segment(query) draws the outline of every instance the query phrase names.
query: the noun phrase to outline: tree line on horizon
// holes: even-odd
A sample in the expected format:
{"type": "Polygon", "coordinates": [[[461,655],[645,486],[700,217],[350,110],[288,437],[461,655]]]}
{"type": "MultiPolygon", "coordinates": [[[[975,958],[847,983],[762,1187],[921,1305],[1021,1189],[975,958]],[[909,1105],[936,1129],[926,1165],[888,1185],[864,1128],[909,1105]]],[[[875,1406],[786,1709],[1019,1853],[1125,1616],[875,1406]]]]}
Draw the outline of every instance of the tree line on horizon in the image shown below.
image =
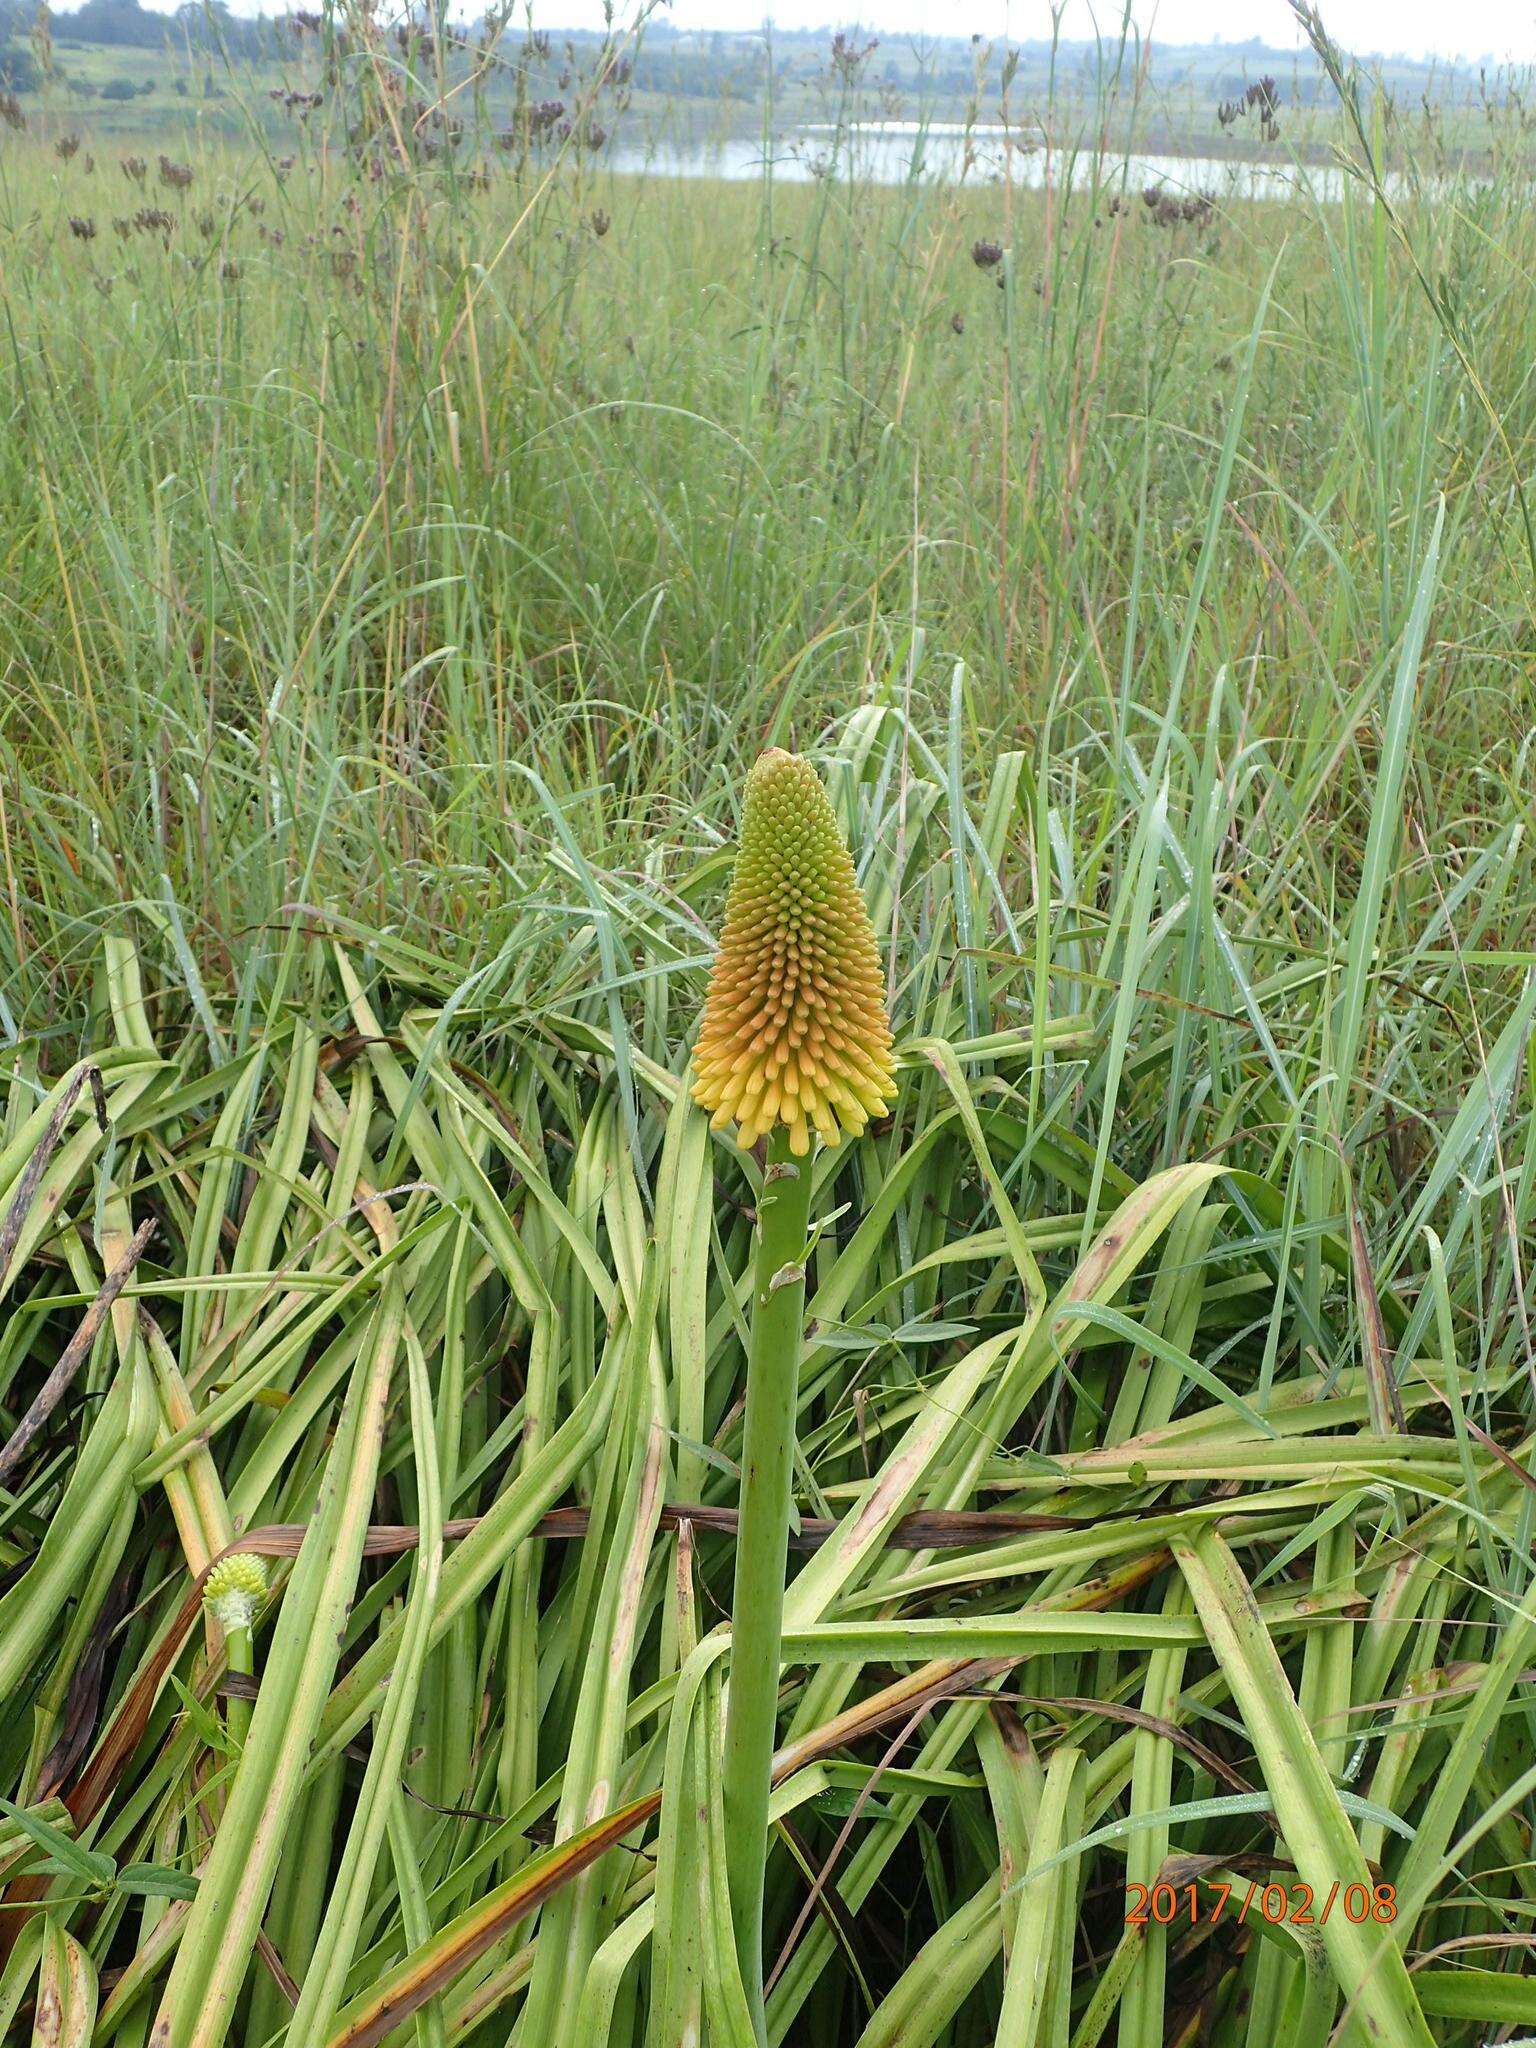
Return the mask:
{"type": "MultiPolygon", "coordinates": [[[[299,17],[292,9],[240,17],[222,0],[188,0],[168,12],[146,7],[138,0],[84,0],[77,8],[40,15],[39,0],[0,0],[0,86],[18,93],[34,90],[43,82],[35,55],[41,20],[46,38],[63,50],[82,45],[222,54],[243,62],[274,62],[293,52],[299,17]]],[[[635,87],[664,96],[759,99],[771,76],[777,86],[811,78],[824,61],[833,26],[763,31],[680,30],[664,19],[649,20],[633,57],[635,87]]],[[[1213,103],[1241,93],[1261,74],[1281,73],[1290,104],[1308,104],[1328,95],[1327,81],[1311,52],[1274,47],[1255,37],[1244,40],[1153,44],[1151,64],[1156,86],[1209,95],[1213,103]]],[[[872,84],[962,96],[975,86],[979,36],[936,36],[885,40],[867,74],[872,84]]],[[[1467,65],[1394,56],[1374,59],[1386,86],[1396,91],[1456,100],[1479,90],[1478,71],[1467,65]]],[[[1018,90],[1025,92],[1044,79],[1053,52],[1049,39],[1031,38],[997,45],[1016,61],[1018,90]]],[[[1064,41],[1054,49],[1057,82],[1077,71],[1089,78],[1103,55],[1097,43],[1064,41]]],[[[554,31],[552,68],[558,70],[564,50],[583,57],[603,42],[600,31],[554,31]]],[[[479,40],[493,19],[449,22],[449,36],[466,44],[479,40]]]]}

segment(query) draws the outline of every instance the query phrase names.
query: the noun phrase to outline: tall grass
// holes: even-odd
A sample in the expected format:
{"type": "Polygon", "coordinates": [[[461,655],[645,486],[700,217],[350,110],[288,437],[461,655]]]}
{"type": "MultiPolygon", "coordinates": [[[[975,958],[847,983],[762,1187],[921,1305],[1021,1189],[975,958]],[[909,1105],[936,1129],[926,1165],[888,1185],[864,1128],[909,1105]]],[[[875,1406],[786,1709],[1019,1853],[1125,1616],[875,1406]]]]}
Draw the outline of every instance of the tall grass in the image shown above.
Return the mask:
{"type": "Polygon", "coordinates": [[[1135,97],[1135,51],[1109,56],[1101,100],[1050,105],[1051,184],[700,183],[615,175],[599,150],[410,159],[344,141],[400,58],[381,44],[294,149],[197,152],[185,191],[53,154],[45,119],[0,143],[0,272],[6,360],[0,539],[0,1068],[0,2035],[122,2044],[751,2044],[754,1997],[735,1960],[720,1787],[758,1161],[710,1134],[684,1083],[747,764],[770,742],[812,752],[847,831],[887,965],[901,1082],[893,1116],[814,1166],[765,1926],[769,2041],[887,2048],[1479,2041],[1531,2024],[1533,1541],[1536,899],[1530,843],[1532,582],[1519,496],[1532,464],[1532,180],[1519,101],[1490,107],[1480,179],[1432,112],[1319,125],[1355,168],[1333,185],[1169,224],[1095,147],[1114,76],[1135,97]],[[199,1590],[231,1549],[266,1560],[268,1593],[228,1638],[199,1590]],[[171,230],[110,226],[152,203],[171,230]]]}

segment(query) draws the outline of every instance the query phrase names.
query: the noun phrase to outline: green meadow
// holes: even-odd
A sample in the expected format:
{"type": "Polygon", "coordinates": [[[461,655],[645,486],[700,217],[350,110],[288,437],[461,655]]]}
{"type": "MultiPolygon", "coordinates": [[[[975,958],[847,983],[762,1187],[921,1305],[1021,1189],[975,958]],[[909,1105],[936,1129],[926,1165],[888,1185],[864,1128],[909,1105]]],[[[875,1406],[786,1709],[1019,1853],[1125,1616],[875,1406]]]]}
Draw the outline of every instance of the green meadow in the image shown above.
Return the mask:
{"type": "Polygon", "coordinates": [[[1020,87],[995,55],[971,104],[1020,143],[951,177],[877,178],[855,120],[882,111],[869,59],[828,55],[813,173],[768,140],[750,176],[675,176],[665,105],[628,87],[624,40],[583,53],[551,116],[541,54],[512,28],[487,60],[359,18],[319,25],[281,84],[213,65],[215,125],[136,50],[91,56],[156,88],[133,103],[19,94],[0,149],[0,2039],[70,2048],[1083,2048],[1466,2047],[1536,2031],[1536,873],[1532,843],[1536,699],[1536,177],[1520,80],[1451,108],[1383,95],[1312,24],[1329,89],[1252,148],[1274,186],[1220,165],[1147,179],[1102,138],[1161,133],[1134,46],[1107,47],[1092,82],[1020,87]],[[888,1113],[803,1163],[810,1217],[783,1269],[806,1294],[772,1350],[755,1247],[773,1232],[774,1174],[691,1101],[688,1072],[753,760],[773,746],[810,757],[846,837],[879,950],[897,1066],[888,1113]],[[748,1371],[769,1352],[791,1427],[779,1685],[743,1664],[774,1758],[757,1973],[724,1806],[742,1767],[727,1743],[748,1371]]]}

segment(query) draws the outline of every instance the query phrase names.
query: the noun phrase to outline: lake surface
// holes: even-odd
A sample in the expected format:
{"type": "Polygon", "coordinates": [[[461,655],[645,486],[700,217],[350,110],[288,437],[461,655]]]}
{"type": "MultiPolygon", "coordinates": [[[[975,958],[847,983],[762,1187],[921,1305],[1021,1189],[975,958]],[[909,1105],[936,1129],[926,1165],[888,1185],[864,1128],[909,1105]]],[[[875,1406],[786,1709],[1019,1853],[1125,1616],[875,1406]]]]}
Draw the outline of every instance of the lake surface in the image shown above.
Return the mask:
{"type": "MultiPolygon", "coordinates": [[[[1303,192],[1324,201],[1342,197],[1344,175],[1334,166],[1301,166],[1279,157],[1265,162],[1197,156],[1108,152],[1049,155],[1033,140],[995,125],[890,121],[837,129],[830,124],[800,124],[774,135],[768,151],[776,178],[800,184],[834,172],[882,183],[902,183],[914,176],[936,182],[996,183],[1008,175],[1020,189],[1041,189],[1049,179],[1054,189],[1126,191],[1137,198],[1147,186],[1162,186],[1174,197],[1203,193],[1219,201],[1288,198],[1303,192]]],[[[610,162],[614,171],[729,180],[758,180],[764,168],[765,146],[761,135],[695,137],[669,132],[648,138],[619,135],[610,148],[610,162]]]]}

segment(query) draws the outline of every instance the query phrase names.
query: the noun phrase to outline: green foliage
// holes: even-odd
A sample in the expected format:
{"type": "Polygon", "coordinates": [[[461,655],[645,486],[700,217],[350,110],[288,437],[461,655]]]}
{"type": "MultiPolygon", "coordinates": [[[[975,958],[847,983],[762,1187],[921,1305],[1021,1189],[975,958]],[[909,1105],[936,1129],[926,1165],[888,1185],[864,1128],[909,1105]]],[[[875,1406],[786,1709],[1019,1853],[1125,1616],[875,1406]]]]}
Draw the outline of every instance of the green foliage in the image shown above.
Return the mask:
{"type": "Polygon", "coordinates": [[[40,80],[39,69],[31,53],[23,46],[0,33],[0,88],[15,93],[29,93],[35,90],[40,80]]]}
{"type": "Polygon", "coordinates": [[[545,120],[541,54],[441,105],[431,38],[339,72],[322,36],[293,56],[292,108],[220,72],[247,142],[123,146],[51,103],[0,149],[0,674],[0,2034],[43,2020],[83,2043],[751,2048],[758,1988],[741,1977],[723,1796],[747,1347],[763,1173],[691,1104],[685,1080],[749,764],[769,744],[811,754],[848,838],[890,991],[899,1074],[891,1115],[808,1163],[803,1265],[779,1681],[752,1694],[777,1748],[764,1893],[767,2039],[826,2048],[1154,2048],[1201,2025],[1216,2048],[1359,2040],[1464,2048],[1531,2021],[1534,1307],[1536,883],[1531,842],[1532,576],[1519,492],[1536,465],[1530,152],[1521,103],[1285,120],[1295,186],[1172,214],[1091,137],[1157,119],[1122,52],[1093,88],[1027,102],[1054,148],[1012,160],[1015,184],[875,181],[849,122],[882,88],[855,52],[825,66],[822,175],[702,184],[622,169],[593,129],[655,118],[600,54],[545,120]],[[228,1552],[265,1559],[268,1592],[222,1622],[206,1574],[228,1552]],[[1127,1901],[1163,1882],[1175,1917],[1126,1926],[1127,1901]]]}

